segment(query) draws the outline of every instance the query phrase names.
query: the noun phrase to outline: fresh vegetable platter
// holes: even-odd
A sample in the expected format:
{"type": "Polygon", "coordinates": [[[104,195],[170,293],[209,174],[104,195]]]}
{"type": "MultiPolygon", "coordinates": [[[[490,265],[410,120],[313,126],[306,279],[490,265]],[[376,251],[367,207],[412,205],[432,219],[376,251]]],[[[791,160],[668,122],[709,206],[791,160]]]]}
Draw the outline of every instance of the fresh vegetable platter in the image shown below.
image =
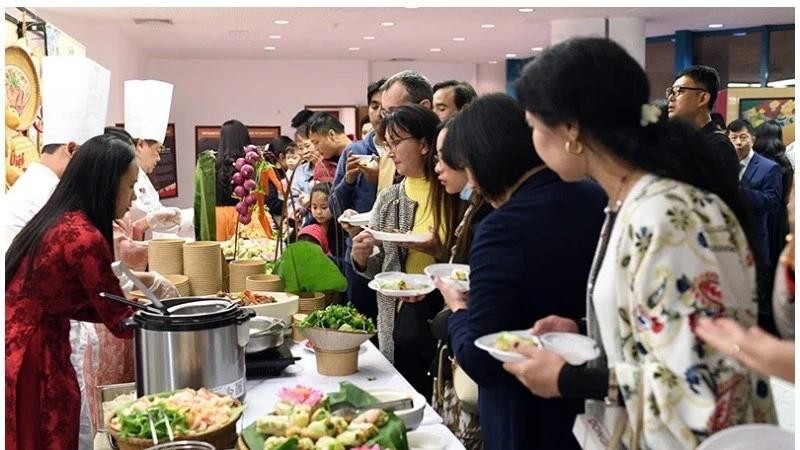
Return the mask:
{"type": "Polygon", "coordinates": [[[323,396],[322,392],[301,386],[280,389],[279,394],[280,400],[275,405],[272,412],[259,418],[242,430],[239,442],[239,450],[349,450],[354,449],[385,450],[408,450],[405,426],[402,420],[393,414],[378,409],[369,409],[358,415],[350,421],[331,412],[343,403],[353,407],[377,403],[377,399],[349,382],[341,382],[339,391],[323,396]]]}
{"type": "Polygon", "coordinates": [[[322,310],[316,310],[309,314],[300,324],[300,328],[319,328],[351,332],[375,333],[376,329],[373,321],[357,311],[355,307],[348,303],[347,305],[331,305],[322,310]]]}

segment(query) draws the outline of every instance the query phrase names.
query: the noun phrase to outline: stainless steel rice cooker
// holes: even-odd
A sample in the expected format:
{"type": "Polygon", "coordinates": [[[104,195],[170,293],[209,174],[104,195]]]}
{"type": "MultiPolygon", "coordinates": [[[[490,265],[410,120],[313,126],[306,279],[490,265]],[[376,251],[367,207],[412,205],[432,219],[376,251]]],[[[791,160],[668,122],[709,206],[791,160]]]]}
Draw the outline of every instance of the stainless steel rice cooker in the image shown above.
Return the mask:
{"type": "Polygon", "coordinates": [[[255,315],[255,311],[243,308],[225,299],[192,297],[163,300],[169,314],[162,314],[142,310],[138,311],[127,321],[127,325],[134,329],[134,345],[137,395],[141,396],[185,388],[205,388],[242,400],[245,394],[245,348],[249,339],[249,320],[255,315]]]}

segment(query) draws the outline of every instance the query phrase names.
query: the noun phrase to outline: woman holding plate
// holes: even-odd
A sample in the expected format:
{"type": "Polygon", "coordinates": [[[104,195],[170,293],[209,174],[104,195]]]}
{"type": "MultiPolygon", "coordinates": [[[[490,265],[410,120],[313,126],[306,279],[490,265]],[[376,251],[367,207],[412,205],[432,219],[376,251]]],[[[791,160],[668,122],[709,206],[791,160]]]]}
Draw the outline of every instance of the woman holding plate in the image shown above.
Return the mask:
{"type": "MultiPolygon", "coordinates": [[[[374,206],[369,228],[379,232],[426,234],[433,232],[427,242],[414,244],[385,241],[379,243],[368,229],[353,237],[352,262],[357,272],[370,279],[380,272],[401,271],[410,274],[422,274],[425,267],[444,260],[451,245],[462,203],[457,196],[448,195],[442,185],[437,182],[435,170],[435,134],[439,119],[430,109],[417,105],[404,105],[392,110],[382,121],[379,131],[385,137],[389,156],[395,163],[398,172],[405,177],[403,182],[390,187],[380,193],[374,206]],[[377,244],[379,252],[373,255],[373,249],[377,244]]],[[[429,320],[444,306],[441,297],[435,294],[419,297],[403,297],[399,303],[397,299],[378,292],[377,296],[378,308],[378,336],[381,350],[416,390],[430,399],[432,386],[429,368],[435,353],[436,343],[429,326],[429,320]]]]}
{"type": "Polygon", "coordinates": [[[438,279],[437,284],[453,314],[448,321],[450,348],[460,366],[479,386],[478,404],[484,448],[488,450],[579,448],[571,433],[573,421],[580,409],[580,402],[559,399],[549,400],[530,394],[525,387],[502,369],[501,363],[474,345],[475,339],[487,334],[526,328],[534,321],[551,314],[559,314],[578,320],[584,313],[583,299],[593,250],[600,229],[605,198],[599,186],[588,182],[568,184],[547,168],[532,149],[531,135],[521,105],[505,94],[490,94],[476,99],[456,116],[448,128],[444,146],[466,170],[471,184],[495,209],[484,219],[475,234],[470,253],[470,293],[465,295],[438,279]]]}
{"type": "MultiPolygon", "coordinates": [[[[736,184],[724,182],[727,173],[699,133],[680,123],[660,120],[660,109],[647,103],[651,93],[645,71],[622,47],[608,39],[578,38],[554,46],[526,67],[516,86],[531,125],[536,152],[564,181],[577,182],[591,176],[609,196],[605,223],[588,285],[587,322],[589,335],[600,342],[605,355],[588,367],[567,365],[561,357],[543,348],[528,352],[529,360],[505,367],[536,394],[548,398],[586,398],[606,401],[587,403],[587,415],[608,414],[614,405],[624,406],[610,432],[622,438],[627,448],[671,449],[694,448],[714,432],[737,424],[775,420],[767,383],[736,363],[732,358],[699,340],[694,329],[705,318],[730,318],[745,326],[754,324],[757,316],[755,262],[749,244],[749,218],[736,184]]],[[[578,331],[577,320],[559,315],[534,324],[534,331],[578,331]]]]}

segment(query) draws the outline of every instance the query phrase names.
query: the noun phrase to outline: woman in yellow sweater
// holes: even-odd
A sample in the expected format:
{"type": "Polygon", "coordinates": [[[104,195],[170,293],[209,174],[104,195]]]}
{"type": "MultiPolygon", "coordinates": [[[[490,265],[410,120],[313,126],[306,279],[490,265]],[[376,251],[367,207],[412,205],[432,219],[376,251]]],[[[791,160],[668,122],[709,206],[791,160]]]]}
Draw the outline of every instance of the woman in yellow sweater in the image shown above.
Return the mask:
{"type": "MultiPolygon", "coordinates": [[[[368,279],[381,272],[400,271],[411,274],[420,274],[429,265],[446,259],[463,205],[458,196],[448,194],[437,180],[435,144],[434,138],[439,119],[430,109],[417,105],[405,105],[394,109],[383,120],[378,132],[384,136],[388,155],[395,164],[397,172],[405,177],[404,181],[380,192],[372,211],[369,228],[376,230],[433,234],[431,240],[421,244],[401,244],[390,242],[377,242],[369,232],[365,231],[353,238],[352,260],[355,270],[368,279]],[[378,254],[371,256],[375,244],[381,249],[378,254]]],[[[443,301],[437,290],[425,297],[399,299],[377,294],[378,310],[378,334],[381,351],[416,390],[430,399],[432,384],[428,371],[435,354],[435,339],[430,330],[429,321],[442,309],[443,301]]]]}

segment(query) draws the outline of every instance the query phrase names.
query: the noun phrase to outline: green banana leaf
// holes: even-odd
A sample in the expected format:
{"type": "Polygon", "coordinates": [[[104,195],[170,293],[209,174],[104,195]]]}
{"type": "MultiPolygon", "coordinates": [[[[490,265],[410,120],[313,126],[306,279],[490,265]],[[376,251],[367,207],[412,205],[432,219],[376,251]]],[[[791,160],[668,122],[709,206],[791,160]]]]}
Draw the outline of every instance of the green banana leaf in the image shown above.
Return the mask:
{"type": "Polygon", "coordinates": [[[333,261],[323,253],[320,246],[306,241],[298,241],[287,246],[277,263],[273,273],[279,275],[284,282],[286,292],[296,293],[305,292],[320,292],[329,291],[344,292],[347,288],[347,280],[333,261]]]}
{"type": "MultiPolygon", "coordinates": [[[[379,428],[378,434],[367,442],[365,446],[377,445],[383,450],[408,450],[408,445],[405,426],[402,420],[390,412],[388,422],[379,428]]],[[[350,382],[345,381],[340,383],[340,391],[328,394],[323,404],[325,408],[336,404],[345,402],[356,407],[379,401],[374,397],[350,382]]],[[[267,437],[256,430],[255,422],[243,429],[241,435],[250,450],[262,450],[267,437]]],[[[290,439],[276,450],[297,450],[297,439],[290,439]]]]}
{"type": "Polygon", "coordinates": [[[200,241],[205,241],[216,240],[216,184],[215,161],[216,159],[214,150],[207,150],[200,153],[197,160],[195,172],[194,222],[196,239],[200,241]]]}

